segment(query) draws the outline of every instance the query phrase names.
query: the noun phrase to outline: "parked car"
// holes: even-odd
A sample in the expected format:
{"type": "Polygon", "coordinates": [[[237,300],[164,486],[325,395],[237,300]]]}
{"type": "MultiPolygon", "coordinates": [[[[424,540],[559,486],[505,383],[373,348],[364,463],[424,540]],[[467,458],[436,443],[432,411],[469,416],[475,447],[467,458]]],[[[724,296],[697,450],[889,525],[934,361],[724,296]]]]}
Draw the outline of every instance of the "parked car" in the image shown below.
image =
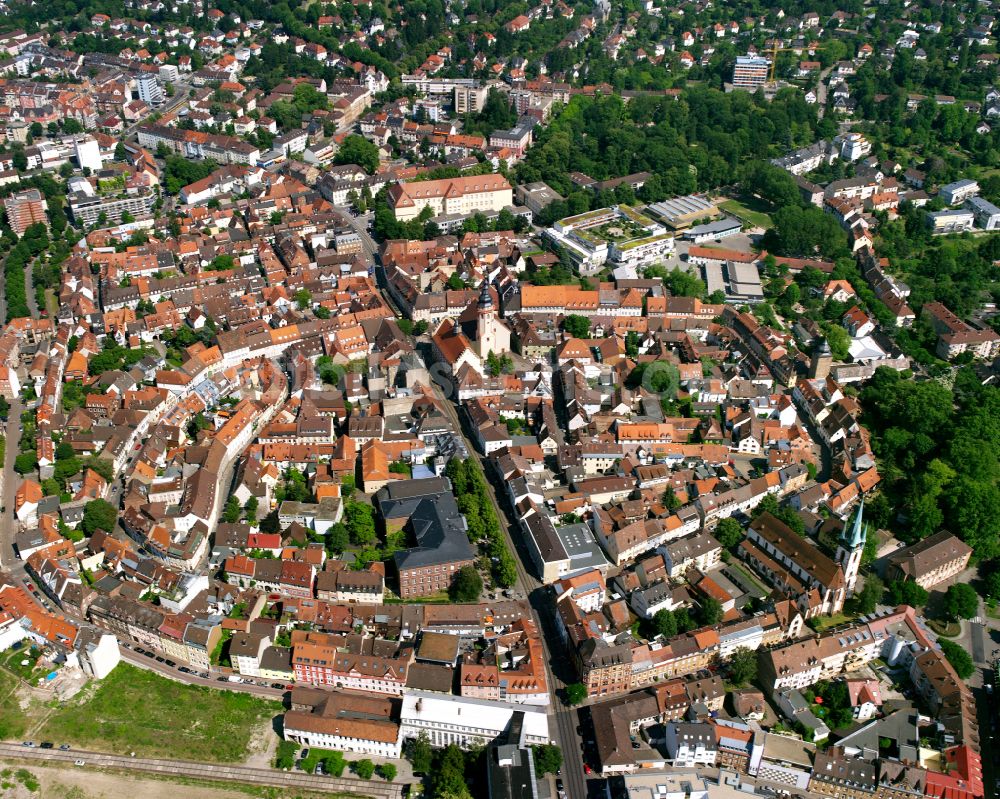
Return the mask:
{"type": "Polygon", "coordinates": [[[85,761],[81,759],[77,759],[75,762],[76,767],[77,766],[83,766],[85,765],[85,761]]]}
{"type": "Polygon", "coordinates": [[[43,742],[39,745],[41,749],[54,749],[54,744],[51,742],[43,742]]]}
{"type": "Polygon", "coordinates": [[[63,744],[59,746],[59,750],[62,751],[68,751],[72,748],[67,744],[63,744]]]}
{"type": "Polygon", "coordinates": [[[30,748],[34,748],[36,744],[32,741],[23,741],[22,746],[30,748]]]}

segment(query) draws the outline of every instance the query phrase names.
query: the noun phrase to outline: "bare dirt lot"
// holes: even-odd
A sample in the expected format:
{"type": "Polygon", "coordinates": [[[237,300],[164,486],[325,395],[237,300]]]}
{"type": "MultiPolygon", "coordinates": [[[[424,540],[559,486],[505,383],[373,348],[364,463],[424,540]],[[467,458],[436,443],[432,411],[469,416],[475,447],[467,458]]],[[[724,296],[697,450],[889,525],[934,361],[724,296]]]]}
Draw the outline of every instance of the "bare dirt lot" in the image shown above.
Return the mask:
{"type": "Polygon", "coordinates": [[[271,799],[320,799],[328,794],[305,794],[300,791],[288,793],[276,788],[249,788],[245,790],[227,789],[219,785],[197,784],[181,781],[136,778],[129,775],[90,770],[14,764],[0,761],[0,771],[5,775],[0,783],[0,798],[7,799],[117,799],[123,797],[141,797],[145,799],[176,799],[180,793],[186,799],[247,799],[251,797],[271,799]],[[26,781],[17,777],[26,771],[32,779],[26,781]]]}

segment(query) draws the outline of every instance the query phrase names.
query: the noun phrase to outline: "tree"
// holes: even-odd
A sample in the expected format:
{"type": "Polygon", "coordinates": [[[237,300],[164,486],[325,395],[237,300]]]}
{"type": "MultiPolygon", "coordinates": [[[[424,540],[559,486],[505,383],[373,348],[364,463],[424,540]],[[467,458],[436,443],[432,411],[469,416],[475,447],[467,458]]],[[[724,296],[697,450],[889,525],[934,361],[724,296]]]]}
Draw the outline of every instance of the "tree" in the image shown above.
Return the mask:
{"type": "Polygon", "coordinates": [[[673,612],[667,609],[660,609],[654,615],[652,621],[652,629],[656,635],[669,639],[677,635],[678,629],[676,618],[673,612]]]}
{"type": "Polygon", "coordinates": [[[673,296],[684,297],[703,297],[707,290],[706,284],[694,274],[675,268],[663,280],[673,296]]]}
{"type": "Polygon", "coordinates": [[[697,614],[699,622],[704,626],[709,626],[717,624],[721,621],[723,614],[723,609],[721,603],[713,597],[705,597],[700,603],[697,614]]]}
{"type": "Polygon", "coordinates": [[[665,508],[669,511],[673,511],[680,507],[681,503],[673,487],[667,487],[662,496],[662,501],[665,508]]]}
{"type": "Polygon", "coordinates": [[[379,164],[379,152],[377,146],[360,135],[353,134],[346,137],[340,146],[334,160],[337,165],[350,164],[356,164],[370,174],[374,174],[379,164]]]}
{"type": "Polygon", "coordinates": [[[250,496],[245,505],[244,508],[246,512],[246,519],[249,524],[255,524],[257,520],[257,513],[259,505],[259,499],[255,496],[250,496]]]}
{"type": "Polygon", "coordinates": [[[457,572],[449,591],[452,600],[458,602],[477,602],[483,589],[483,581],[475,567],[470,565],[465,565],[457,572]]]}
{"type": "Polygon", "coordinates": [[[975,666],[972,658],[966,650],[957,644],[947,639],[939,639],[939,643],[942,652],[954,669],[959,678],[965,680],[972,676],[975,670],[975,666]]]}
{"type": "Polygon", "coordinates": [[[373,775],[375,771],[375,764],[370,760],[366,758],[353,762],[352,769],[357,776],[363,779],[370,779],[373,775]]]}
{"type": "Polygon", "coordinates": [[[299,309],[304,310],[309,307],[312,300],[312,295],[310,291],[304,288],[297,291],[294,296],[299,309]]]}
{"type": "Polygon", "coordinates": [[[914,607],[922,607],[927,603],[929,596],[928,592],[916,582],[908,581],[891,581],[887,587],[887,598],[892,605],[908,605],[914,607]]]}
{"type": "Polygon", "coordinates": [[[854,597],[854,605],[858,613],[863,614],[868,614],[874,611],[885,591],[884,585],[880,579],[873,574],[868,574],[865,578],[864,586],[854,597]]]}
{"type": "Polygon", "coordinates": [[[351,543],[357,546],[368,546],[374,544],[376,540],[376,530],[371,506],[361,502],[349,501],[345,508],[346,525],[351,543]]]}
{"type": "Polygon", "coordinates": [[[586,699],[588,694],[586,686],[581,683],[574,683],[566,685],[566,698],[569,705],[577,705],[581,703],[586,699]]]}
{"type": "Polygon", "coordinates": [[[241,508],[238,499],[234,496],[230,496],[225,505],[223,512],[223,520],[228,523],[234,523],[239,520],[241,513],[241,508]]]}
{"type": "Polygon", "coordinates": [[[18,454],[15,459],[14,468],[16,472],[23,475],[34,471],[37,467],[37,454],[35,450],[31,450],[18,454]]]}
{"type": "Polygon", "coordinates": [[[433,751],[426,733],[420,733],[419,737],[409,740],[408,742],[405,754],[411,765],[414,772],[418,774],[430,774],[433,762],[433,751]]]}
{"type": "Polygon", "coordinates": [[[1000,570],[995,570],[987,574],[983,581],[984,594],[987,598],[995,601],[1000,599],[1000,570]]]}
{"type": "Polygon", "coordinates": [[[727,549],[732,549],[738,545],[742,540],[744,536],[743,530],[739,523],[730,516],[721,520],[717,525],[714,531],[714,535],[721,545],[727,549]]]}
{"type": "Polygon", "coordinates": [[[350,538],[347,527],[342,523],[338,523],[331,526],[325,535],[325,547],[330,554],[338,554],[344,552],[350,544],[350,538]]]}
{"type": "Polygon", "coordinates": [[[101,476],[105,480],[109,482],[114,478],[114,468],[113,464],[109,459],[96,456],[91,456],[85,463],[86,467],[91,469],[101,476]]]}
{"type": "Polygon", "coordinates": [[[449,744],[442,752],[437,763],[437,767],[431,775],[431,795],[437,797],[468,797],[469,793],[465,781],[465,758],[463,753],[456,744],[449,744]]]}
{"type": "Polygon", "coordinates": [[[275,758],[275,768],[289,770],[294,767],[296,755],[300,747],[296,742],[289,740],[281,740],[278,745],[275,758]]]}
{"type": "Polygon", "coordinates": [[[757,675],[757,657],[755,652],[745,647],[739,647],[731,654],[728,664],[729,679],[733,685],[742,686],[753,681],[757,675]]]}
{"type": "Polygon", "coordinates": [[[261,521],[259,526],[261,533],[278,533],[281,529],[280,521],[277,509],[274,509],[265,516],[261,521]]]}
{"type": "Polygon", "coordinates": [[[571,336],[575,338],[586,339],[589,333],[590,321],[587,317],[581,315],[571,314],[564,318],[563,323],[563,329],[571,336]]]}
{"type": "Polygon", "coordinates": [[[563,758],[561,750],[559,746],[553,744],[533,745],[532,752],[536,771],[539,775],[552,774],[558,773],[561,768],[563,762],[563,758]]]}
{"type": "Polygon", "coordinates": [[[843,327],[834,324],[828,327],[826,333],[826,338],[829,345],[833,358],[838,361],[846,361],[849,357],[849,349],[851,342],[850,336],[843,327]]]}
{"type": "Polygon", "coordinates": [[[964,619],[969,619],[978,614],[979,600],[975,590],[969,583],[957,583],[949,586],[945,594],[942,609],[946,616],[953,620],[964,619]]]}
{"type": "Polygon", "coordinates": [[[378,765],[375,769],[379,776],[388,782],[392,782],[397,777],[397,767],[391,763],[383,763],[378,765]]]}
{"type": "Polygon", "coordinates": [[[323,763],[324,769],[329,776],[341,777],[347,764],[342,753],[338,751],[334,751],[323,759],[323,763]]]}
{"type": "Polygon", "coordinates": [[[94,499],[87,503],[84,509],[84,513],[81,525],[85,533],[89,536],[99,529],[108,532],[113,532],[117,518],[117,509],[104,499],[94,499]]]}

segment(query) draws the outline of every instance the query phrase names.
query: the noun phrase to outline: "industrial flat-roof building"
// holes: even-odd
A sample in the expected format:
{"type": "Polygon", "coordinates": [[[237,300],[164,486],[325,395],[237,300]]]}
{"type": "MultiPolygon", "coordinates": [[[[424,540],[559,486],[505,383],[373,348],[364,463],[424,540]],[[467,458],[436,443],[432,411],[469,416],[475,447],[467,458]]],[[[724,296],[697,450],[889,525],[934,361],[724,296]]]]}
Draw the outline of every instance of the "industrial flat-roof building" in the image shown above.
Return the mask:
{"type": "Polygon", "coordinates": [[[719,216],[720,212],[717,206],[703,195],[690,195],[674,198],[649,205],[646,209],[647,213],[669,227],[676,230],[690,227],[697,222],[707,217],[712,218],[719,216]]]}
{"type": "Polygon", "coordinates": [[[683,238],[698,243],[720,239],[740,233],[743,227],[741,221],[732,217],[725,218],[693,227],[688,230],[683,234],[683,238]]]}

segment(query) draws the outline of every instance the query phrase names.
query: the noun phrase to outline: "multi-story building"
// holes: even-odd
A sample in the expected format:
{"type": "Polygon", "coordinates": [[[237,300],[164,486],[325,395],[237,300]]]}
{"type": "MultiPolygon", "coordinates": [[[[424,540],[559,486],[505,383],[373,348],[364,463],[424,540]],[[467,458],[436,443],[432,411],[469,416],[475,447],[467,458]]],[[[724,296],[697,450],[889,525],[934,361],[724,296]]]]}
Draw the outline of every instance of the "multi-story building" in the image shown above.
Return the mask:
{"type": "Polygon", "coordinates": [[[965,543],[947,531],[941,531],[923,540],[898,550],[888,556],[887,577],[894,580],[911,580],[927,590],[965,570],[972,554],[972,549],[965,543]]]}
{"type": "Polygon", "coordinates": [[[23,235],[26,229],[33,224],[42,223],[48,228],[47,205],[46,201],[39,189],[33,188],[14,194],[4,200],[4,207],[8,221],[12,229],[19,237],[23,235]]]}
{"type": "Polygon", "coordinates": [[[1000,228],[1000,207],[979,196],[969,197],[965,202],[965,208],[974,214],[976,225],[981,229],[991,231],[1000,228]]]}
{"type": "Polygon", "coordinates": [[[350,689],[380,694],[401,695],[405,689],[409,658],[378,657],[373,655],[352,654],[341,651],[332,637],[321,634],[311,634],[307,640],[296,641],[293,637],[292,665],[296,681],[308,684],[350,689]]]}
{"type": "Polygon", "coordinates": [[[160,105],[164,99],[163,89],[156,74],[150,73],[143,73],[136,78],[137,93],[140,100],[141,100],[151,107],[160,105]]]}
{"type": "Polygon", "coordinates": [[[435,748],[454,744],[464,749],[487,744],[504,732],[514,720],[522,725],[522,741],[527,745],[548,743],[550,739],[548,723],[547,708],[513,704],[463,697],[459,697],[419,690],[410,690],[404,695],[400,716],[403,739],[415,738],[424,733],[435,748]]]}
{"type": "Polygon", "coordinates": [[[376,697],[345,691],[321,692],[311,710],[306,710],[299,698],[307,692],[295,690],[292,695],[292,709],[285,713],[283,724],[285,738],[305,746],[392,758],[401,757],[402,729],[396,719],[398,701],[385,697],[376,697]]]}
{"type": "MultiPolygon", "coordinates": [[[[113,224],[120,222],[126,213],[136,218],[148,215],[151,211],[156,200],[156,194],[152,189],[144,188],[120,196],[106,197],[81,191],[76,192],[69,197],[69,210],[77,223],[86,226],[102,223],[102,214],[104,223],[113,224]]],[[[90,185],[88,182],[80,185],[90,185]]]]}
{"type": "Polygon", "coordinates": [[[492,148],[508,148],[519,156],[523,155],[532,142],[534,128],[537,121],[531,117],[522,117],[512,129],[503,131],[493,131],[490,136],[489,143],[492,148]]]}
{"type": "Polygon", "coordinates": [[[972,211],[960,209],[947,209],[934,212],[927,212],[926,217],[927,225],[933,234],[944,234],[970,231],[974,229],[975,216],[972,211]]]}
{"type": "Polygon", "coordinates": [[[732,84],[735,88],[754,90],[762,86],[767,82],[771,65],[768,59],[761,57],[746,55],[748,56],[737,56],[733,71],[732,84]]]}
{"type": "Polygon", "coordinates": [[[504,176],[497,174],[484,175],[395,184],[389,190],[388,198],[397,220],[406,221],[416,218],[428,206],[435,216],[443,214],[467,214],[477,212],[497,212],[513,204],[513,188],[504,176]]]}
{"type": "Polygon", "coordinates": [[[394,556],[399,577],[399,593],[402,598],[431,595],[448,590],[461,567],[474,564],[475,553],[469,542],[465,517],[460,513],[448,479],[442,477],[419,480],[393,481],[375,493],[375,502],[388,532],[409,529],[417,543],[415,547],[397,552],[394,556]]]}
{"type": "Polygon", "coordinates": [[[958,317],[949,309],[941,303],[936,301],[925,304],[922,310],[924,318],[928,320],[938,336],[936,352],[940,358],[951,359],[965,352],[971,352],[976,358],[992,358],[1000,354],[1000,335],[988,327],[974,327],[958,317]]]}
{"type": "Polygon", "coordinates": [[[971,197],[979,194],[980,190],[980,186],[975,180],[967,179],[963,179],[943,186],[939,189],[938,195],[946,205],[953,206],[962,203],[971,197]]]}

